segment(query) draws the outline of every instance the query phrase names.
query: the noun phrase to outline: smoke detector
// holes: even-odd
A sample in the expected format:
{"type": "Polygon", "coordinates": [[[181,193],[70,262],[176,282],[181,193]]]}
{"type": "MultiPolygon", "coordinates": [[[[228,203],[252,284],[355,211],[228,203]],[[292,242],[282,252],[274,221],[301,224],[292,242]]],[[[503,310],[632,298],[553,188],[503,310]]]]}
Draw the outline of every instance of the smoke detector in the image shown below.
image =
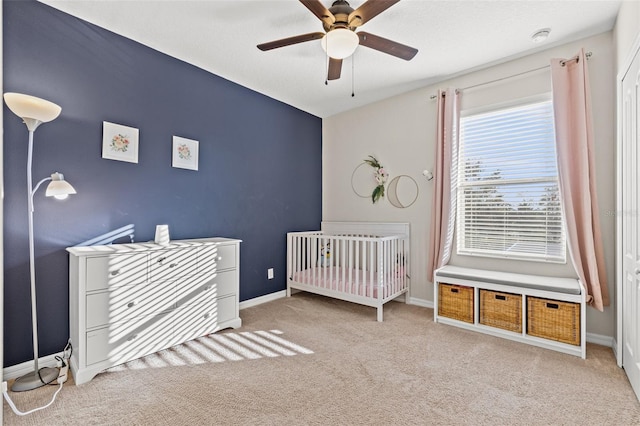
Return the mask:
{"type": "Polygon", "coordinates": [[[532,41],[535,43],[539,43],[544,41],[549,37],[551,29],[549,28],[545,28],[537,31],[531,36],[532,41]]]}

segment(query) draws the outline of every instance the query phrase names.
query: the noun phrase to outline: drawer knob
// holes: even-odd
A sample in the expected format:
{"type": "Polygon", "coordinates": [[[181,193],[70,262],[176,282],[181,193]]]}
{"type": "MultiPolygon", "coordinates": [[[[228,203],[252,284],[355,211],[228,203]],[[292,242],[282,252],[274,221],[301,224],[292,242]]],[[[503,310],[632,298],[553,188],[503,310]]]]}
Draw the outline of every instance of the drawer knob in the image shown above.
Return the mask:
{"type": "Polygon", "coordinates": [[[131,336],[126,340],[130,342],[131,341],[135,340],[138,336],[138,334],[135,334],[131,336]]]}
{"type": "Polygon", "coordinates": [[[119,274],[120,273],[120,269],[116,269],[118,270],[111,271],[110,274],[111,276],[115,276],[119,274]]]}
{"type": "Polygon", "coordinates": [[[162,257],[158,259],[157,262],[160,263],[164,262],[166,259],[166,257],[162,257]]]}
{"type": "Polygon", "coordinates": [[[210,317],[210,313],[207,313],[203,315],[204,320],[205,319],[208,319],[210,317]]]}
{"type": "Polygon", "coordinates": [[[212,289],[214,287],[211,285],[207,285],[204,289],[204,291],[208,291],[212,289]]]}
{"type": "Polygon", "coordinates": [[[131,308],[135,306],[136,304],[136,302],[134,301],[130,302],[127,305],[128,308],[131,308]]]}
{"type": "Polygon", "coordinates": [[[179,265],[177,264],[179,263],[171,263],[169,266],[169,268],[173,268],[179,265]]]}

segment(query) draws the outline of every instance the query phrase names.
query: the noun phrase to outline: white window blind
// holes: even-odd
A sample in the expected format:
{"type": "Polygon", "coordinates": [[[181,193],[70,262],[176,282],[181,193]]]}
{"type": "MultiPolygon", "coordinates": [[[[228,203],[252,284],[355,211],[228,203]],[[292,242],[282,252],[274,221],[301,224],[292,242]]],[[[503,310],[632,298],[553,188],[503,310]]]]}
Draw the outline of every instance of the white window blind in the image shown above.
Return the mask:
{"type": "Polygon", "coordinates": [[[558,185],[552,102],[544,101],[462,117],[460,123],[460,150],[458,158],[458,183],[457,248],[459,254],[464,254],[562,262],[566,261],[565,237],[558,185]]]}

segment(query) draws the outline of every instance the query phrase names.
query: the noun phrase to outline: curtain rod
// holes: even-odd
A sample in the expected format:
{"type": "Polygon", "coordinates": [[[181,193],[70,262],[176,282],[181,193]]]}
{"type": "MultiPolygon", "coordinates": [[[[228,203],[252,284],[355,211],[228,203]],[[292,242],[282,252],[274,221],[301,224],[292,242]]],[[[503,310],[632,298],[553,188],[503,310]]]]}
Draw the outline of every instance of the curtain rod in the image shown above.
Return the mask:
{"type": "MultiPolygon", "coordinates": [[[[456,91],[462,91],[494,83],[504,80],[509,79],[516,77],[545,69],[550,67],[550,65],[544,65],[546,66],[539,67],[511,75],[500,78],[477,84],[465,87],[460,89],[456,89],[456,91]]],[[[578,55],[577,55],[569,59],[560,62],[562,66],[565,66],[567,62],[578,61],[579,59],[578,55]]],[[[588,61],[592,56],[592,52],[586,52],[585,56],[588,61]]],[[[431,95],[430,98],[432,100],[437,98],[437,95],[431,95]]],[[[444,97],[444,91],[443,94],[444,97]]]]}

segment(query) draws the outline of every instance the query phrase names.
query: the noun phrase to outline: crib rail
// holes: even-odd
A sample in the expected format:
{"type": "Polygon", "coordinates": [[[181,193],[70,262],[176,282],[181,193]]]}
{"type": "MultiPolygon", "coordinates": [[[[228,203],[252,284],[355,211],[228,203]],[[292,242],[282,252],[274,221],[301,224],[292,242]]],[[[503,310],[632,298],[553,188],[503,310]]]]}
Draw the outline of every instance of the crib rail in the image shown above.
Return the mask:
{"type": "Polygon", "coordinates": [[[334,292],[379,300],[383,300],[395,297],[405,291],[408,285],[409,257],[409,244],[408,237],[400,236],[379,236],[360,234],[348,234],[332,235],[317,231],[315,232],[296,232],[287,234],[288,267],[287,276],[290,282],[295,282],[334,292]]]}

